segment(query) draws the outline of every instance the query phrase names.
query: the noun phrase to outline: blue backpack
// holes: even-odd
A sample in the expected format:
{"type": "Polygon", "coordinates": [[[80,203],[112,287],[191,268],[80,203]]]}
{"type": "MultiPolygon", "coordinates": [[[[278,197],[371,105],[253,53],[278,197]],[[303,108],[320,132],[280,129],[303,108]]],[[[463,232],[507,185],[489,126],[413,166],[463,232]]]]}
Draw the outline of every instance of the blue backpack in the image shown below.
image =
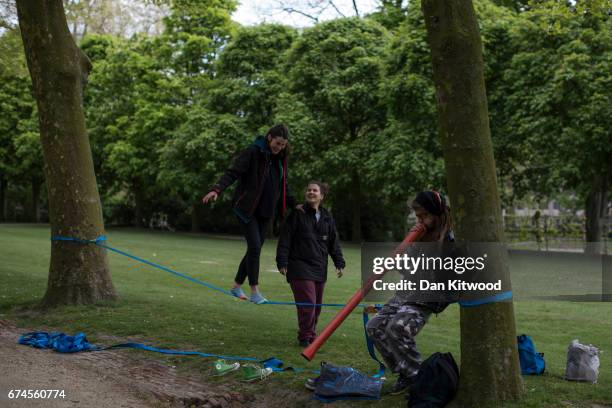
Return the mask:
{"type": "Polygon", "coordinates": [[[526,375],[539,375],[543,373],[545,369],[544,353],[538,353],[531,337],[524,334],[523,335],[517,336],[519,359],[520,360],[521,374],[526,375]]]}

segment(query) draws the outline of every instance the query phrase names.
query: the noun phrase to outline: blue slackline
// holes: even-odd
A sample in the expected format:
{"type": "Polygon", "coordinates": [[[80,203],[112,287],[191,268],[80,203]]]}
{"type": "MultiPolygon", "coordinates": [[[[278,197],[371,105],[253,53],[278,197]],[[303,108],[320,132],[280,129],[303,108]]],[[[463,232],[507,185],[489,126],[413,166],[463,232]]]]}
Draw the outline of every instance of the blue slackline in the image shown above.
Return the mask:
{"type": "MultiPolygon", "coordinates": [[[[102,348],[90,345],[86,340],[84,333],[79,333],[75,336],[66,336],[60,333],[53,333],[69,338],[74,337],[71,344],[78,349],[71,351],[67,350],[63,352],[85,351],[77,348],[81,347],[89,347],[87,351],[97,351],[114,348],[132,348],[174,355],[196,355],[230,360],[255,361],[262,363],[274,361],[277,366],[269,365],[274,371],[292,370],[297,371],[309,371],[304,369],[288,368],[281,368],[283,362],[277,359],[259,360],[251,357],[229,356],[211,354],[194,351],[182,351],[161,349],[139,343],[124,343],[102,348]]],[[[84,244],[94,244],[116,253],[175,275],[233,297],[230,291],[192,277],[158,264],[146,260],[103,243],[107,240],[105,235],[101,235],[92,240],[61,236],[51,236],[52,241],[74,242],[84,244]]],[[[44,345],[49,342],[44,336],[49,334],[42,332],[35,332],[26,334],[20,338],[19,343],[41,348],[52,348],[58,350],[53,344],[57,343],[59,348],[65,348],[56,336],[51,341],[52,345],[48,347],[44,345]],[[41,333],[42,339],[37,335],[41,333]]],[[[507,291],[483,299],[462,301],[458,302],[461,307],[471,307],[512,299],[512,291],[507,291]]],[[[366,345],[370,355],[379,365],[379,372],[373,376],[379,378],[385,375],[385,366],[376,356],[373,343],[367,334],[366,327],[368,320],[368,315],[364,309],[363,317],[366,345]]],[[[293,305],[303,307],[344,307],[346,304],[328,303],[317,304],[297,302],[268,301],[262,304],[279,305],[293,305]]],[[[367,304],[359,304],[358,307],[367,307],[367,304]]]]}
{"type": "Polygon", "coordinates": [[[113,349],[122,349],[129,348],[155,352],[170,355],[194,355],[204,357],[210,357],[236,361],[247,361],[260,363],[266,368],[271,368],[274,372],[288,371],[301,372],[308,371],[319,374],[319,370],[312,370],[300,368],[288,367],[283,367],[283,361],[273,357],[263,360],[251,357],[233,356],[222,355],[205,353],[196,351],[187,351],[164,349],[133,342],[121,343],[109,346],[97,346],[88,342],[84,333],[79,332],[72,336],[57,332],[48,333],[46,332],[29,332],[20,336],[18,343],[24,345],[28,345],[35,348],[46,349],[51,349],[57,352],[64,353],[71,353],[87,351],[101,351],[113,349]]]}
{"type": "MultiPolygon", "coordinates": [[[[92,240],[62,236],[52,236],[50,240],[55,241],[73,242],[85,244],[94,244],[111,251],[162,270],[173,274],[209,288],[220,292],[232,297],[236,297],[229,291],[209,283],[202,281],[166,267],[125,252],[103,243],[106,239],[106,235],[101,235],[92,240]]],[[[506,291],[482,299],[461,301],[457,303],[462,307],[473,307],[508,300],[512,298],[512,291],[506,291]]],[[[293,305],[303,307],[344,307],[346,304],[330,303],[325,303],[317,304],[301,302],[275,301],[268,301],[261,304],[278,305],[293,305]]],[[[358,307],[366,307],[369,305],[359,303],[358,307]]]]}
{"type": "MultiPolygon", "coordinates": [[[[85,244],[94,244],[111,251],[156,268],[160,269],[164,271],[189,280],[193,282],[225,294],[235,299],[235,296],[229,291],[214,285],[189,276],[169,268],[144,259],[113,247],[102,243],[102,242],[106,241],[106,236],[102,235],[92,240],[86,240],[78,238],[62,236],[53,236],[50,240],[55,241],[73,242],[85,244]]],[[[299,302],[268,301],[261,304],[278,305],[292,305],[304,307],[344,307],[346,304],[330,303],[324,303],[318,304],[299,302]]],[[[368,305],[360,304],[359,307],[365,307],[368,305]]]]}
{"type": "Polygon", "coordinates": [[[461,307],[473,307],[491,303],[495,303],[505,301],[511,299],[513,295],[511,291],[505,291],[485,298],[472,300],[466,300],[458,302],[461,307]]]}

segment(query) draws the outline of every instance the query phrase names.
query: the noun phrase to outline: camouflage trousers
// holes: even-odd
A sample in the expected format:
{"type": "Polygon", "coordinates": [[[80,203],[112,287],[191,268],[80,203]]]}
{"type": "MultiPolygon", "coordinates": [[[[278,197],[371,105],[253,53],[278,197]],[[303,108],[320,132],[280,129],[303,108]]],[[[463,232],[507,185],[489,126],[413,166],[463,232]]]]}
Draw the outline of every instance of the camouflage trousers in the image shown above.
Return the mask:
{"type": "Polygon", "coordinates": [[[402,374],[407,377],[412,377],[416,375],[421,363],[421,356],[417,349],[414,338],[426,323],[432,312],[425,307],[411,303],[395,296],[367,323],[366,330],[368,335],[392,372],[402,374]]]}

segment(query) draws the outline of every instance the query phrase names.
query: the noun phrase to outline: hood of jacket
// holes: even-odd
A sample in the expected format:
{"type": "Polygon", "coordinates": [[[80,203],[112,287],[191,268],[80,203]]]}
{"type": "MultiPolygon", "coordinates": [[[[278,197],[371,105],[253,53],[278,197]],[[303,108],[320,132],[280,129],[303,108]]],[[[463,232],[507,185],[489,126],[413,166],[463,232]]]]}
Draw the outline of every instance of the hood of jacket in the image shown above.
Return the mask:
{"type": "Polygon", "coordinates": [[[254,140],[252,144],[252,145],[257,147],[258,148],[259,148],[262,153],[269,153],[271,152],[268,145],[266,137],[259,135],[254,140]]]}

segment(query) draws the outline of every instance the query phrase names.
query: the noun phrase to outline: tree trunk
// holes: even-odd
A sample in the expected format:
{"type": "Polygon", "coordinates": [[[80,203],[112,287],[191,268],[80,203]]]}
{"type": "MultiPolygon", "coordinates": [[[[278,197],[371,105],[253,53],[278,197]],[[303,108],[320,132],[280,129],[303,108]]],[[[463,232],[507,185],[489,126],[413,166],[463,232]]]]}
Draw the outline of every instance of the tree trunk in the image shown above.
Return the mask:
{"type": "MultiPolygon", "coordinates": [[[[459,240],[466,242],[503,242],[503,228],[489,123],[483,72],[482,45],[473,6],[470,0],[423,0],[422,5],[432,57],[440,131],[445,163],[448,189],[455,219],[455,232],[459,240]]],[[[520,375],[513,308],[513,302],[498,302],[461,309],[461,371],[459,389],[455,402],[458,407],[473,407],[519,399],[524,387],[520,375]]],[[[489,258],[487,265],[510,286],[505,250],[494,260],[489,258]]]]}
{"type": "Polygon", "coordinates": [[[360,180],[358,174],[354,173],[352,178],[351,189],[352,223],[352,242],[356,243],[360,243],[362,241],[361,220],[361,201],[360,180]]]}
{"type": "Polygon", "coordinates": [[[6,178],[2,175],[0,175],[0,222],[5,222],[6,220],[6,200],[7,182],[6,178]]]}
{"type": "Polygon", "coordinates": [[[139,184],[135,184],[133,188],[135,201],[135,226],[140,228],[144,228],[148,227],[148,222],[147,218],[145,214],[145,200],[144,195],[141,188],[139,184]]]}
{"type": "Polygon", "coordinates": [[[603,181],[603,177],[597,176],[593,182],[593,186],[587,197],[585,206],[586,222],[586,240],[585,253],[592,254],[598,254],[603,253],[603,244],[602,240],[603,224],[603,219],[606,203],[607,189],[603,181]]]}
{"type": "Polygon", "coordinates": [[[195,202],[192,206],[191,217],[191,231],[195,233],[200,232],[200,204],[195,202]]]}
{"type": "Polygon", "coordinates": [[[32,186],[32,195],[31,199],[32,199],[30,210],[30,222],[35,223],[39,222],[39,212],[40,190],[41,184],[39,180],[33,177],[31,182],[32,186]]]}
{"type": "MultiPolygon", "coordinates": [[[[91,65],[90,61],[76,45],[68,29],[61,0],[17,0],[19,22],[27,61],[37,102],[50,214],[51,234],[86,239],[93,239],[104,233],[102,214],[89,141],[86,133],[82,103],[82,93],[91,65]]],[[[52,241],[48,286],[42,302],[45,307],[61,304],[83,304],[116,299],[117,295],[112,284],[105,251],[96,245],[57,241],[52,241]]]]}
{"type": "Polygon", "coordinates": [[[607,302],[612,302],[612,255],[605,254],[601,257],[602,261],[602,301],[607,302]]]}

